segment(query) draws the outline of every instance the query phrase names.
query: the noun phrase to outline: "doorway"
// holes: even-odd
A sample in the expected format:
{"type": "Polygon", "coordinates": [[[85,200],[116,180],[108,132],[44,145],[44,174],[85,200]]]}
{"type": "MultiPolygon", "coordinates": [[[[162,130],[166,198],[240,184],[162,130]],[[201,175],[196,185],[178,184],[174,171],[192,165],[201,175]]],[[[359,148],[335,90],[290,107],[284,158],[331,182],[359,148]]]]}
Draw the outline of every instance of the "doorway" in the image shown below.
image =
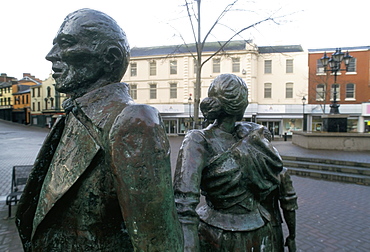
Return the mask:
{"type": "Polygon", "coordinates": [[[277,135],[278,137],[280,134],[280,121],[263,121],[259,123],[263,124],[262,125],[266,127],[270,131],[273,136],[273,137],[277,135]]]}
{"type": "Polygon", "coordinates": [[[169,134],[177,134],[178,132],[178,121],[176,120],[163,120],[165,128],[166,128],[166,133],[169,134]]]}

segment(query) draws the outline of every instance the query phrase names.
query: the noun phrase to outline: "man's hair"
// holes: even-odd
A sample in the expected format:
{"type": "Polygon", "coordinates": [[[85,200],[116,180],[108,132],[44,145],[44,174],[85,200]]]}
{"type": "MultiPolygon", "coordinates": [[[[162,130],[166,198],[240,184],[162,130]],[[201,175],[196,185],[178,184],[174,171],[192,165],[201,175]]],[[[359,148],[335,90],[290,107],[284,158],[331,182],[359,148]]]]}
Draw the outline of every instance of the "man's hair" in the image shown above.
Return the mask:
{"type": "Polygon", "coordinates": [[[111,79],[113,81],[121,81],[121,80],[127,69],[129,63],[130,57],[130,49],[125,32],[122,29],[116,22],[113,18],[102,12],[86,8],[85,9],[81,9],[71,13],[66,17],[63,24],[61,28],[63,27],[65,23],[79,19],[83,19],[81,23],[81,26],[86,34],[92,38],[92,44],[98,40],[97,46],[96,50],[100,48],[103,52],[113,46],[119,49],[120,52],[123,57],[120,58],[119,66],[113,71],[111,79]]]}

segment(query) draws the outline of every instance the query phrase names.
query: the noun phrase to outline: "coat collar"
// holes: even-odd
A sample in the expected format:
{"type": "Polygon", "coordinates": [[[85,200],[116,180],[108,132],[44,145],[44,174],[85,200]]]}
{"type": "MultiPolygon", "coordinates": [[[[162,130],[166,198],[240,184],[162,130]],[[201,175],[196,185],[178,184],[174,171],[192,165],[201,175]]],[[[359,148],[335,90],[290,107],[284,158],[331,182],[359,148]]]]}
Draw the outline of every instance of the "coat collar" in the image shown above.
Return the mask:
{"type": "Polygon", "coordinates": [[[116,83],[107,85],[92,91],[86,94],[81,97],[75,99],[76,106],[82,110],[86,116],[90,119],[92,123],[100,129],[104,129],[106,125],[110,126],[110,122],[115,119],[117,112],[122,110],[124,106],[134,103],[128,93],[128,85],[125,83],[116,83]]]}

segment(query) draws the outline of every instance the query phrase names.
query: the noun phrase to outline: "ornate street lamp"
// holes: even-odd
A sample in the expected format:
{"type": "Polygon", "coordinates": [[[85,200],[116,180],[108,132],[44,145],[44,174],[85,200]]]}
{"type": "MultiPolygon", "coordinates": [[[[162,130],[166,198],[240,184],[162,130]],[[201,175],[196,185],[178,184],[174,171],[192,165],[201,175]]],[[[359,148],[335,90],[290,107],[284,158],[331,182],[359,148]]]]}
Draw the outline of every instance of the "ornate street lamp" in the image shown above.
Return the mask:
{"type": "Polygon", "coordinates": [[[189,128],[191,128],[192,121],[191,110],[191,101],[192,103],[191,93],[188,99],[189,113],[189,128]]]}
{"type": "Polygon", "coordinates": [[[304,95],[303,98],[300,100],[302,100],[303,108],[303,131],[307,131],[307,124],[305,114],[305,107],[306,99],[304,95]]]}
{"type": "Polygon", "coordinates": [[[350,53],[347,51],[345,55],[342,51],[341,53],[341,48],[337,48],[335,52],[329,58],[325,52],[323,57],[320,60],[324,68],[324,71],[334,73],[334,87],[333,98],[333,102],[330,106],[330,114],[339,114],[339,106],[340,106],[337,102],[337,73],[341,71],[348,71],[348,67],[350,63],[352,56],[348,54],[350,53]],[[341,64],[343,60],[346,68],[345,69],[341,69],[341,64]],[[329,64],[329,70],[327,67],[329,64]]]}

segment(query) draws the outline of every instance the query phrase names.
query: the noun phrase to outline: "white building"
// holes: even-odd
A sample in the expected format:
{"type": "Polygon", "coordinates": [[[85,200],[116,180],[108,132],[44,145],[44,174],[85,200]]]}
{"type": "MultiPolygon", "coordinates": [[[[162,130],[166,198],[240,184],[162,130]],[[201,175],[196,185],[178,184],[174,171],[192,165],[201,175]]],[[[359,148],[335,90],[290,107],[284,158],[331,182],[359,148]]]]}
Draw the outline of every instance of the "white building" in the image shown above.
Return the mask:
{"type": "Polygon", "coordinates": [[[66,95],[55,90],[55,81],[50,73],[48,78],[43,81],[41,85],[31,86],[31,124],[42,127],[51,127],[55,121],[57,117],[64,114],[64,110],[62,107],[62,102],[66,99],[66,95]]]}
{"type": "MultiPolygon", "coordinates": [[[[245,114],[245,120],[258,122],[265,125],[277,135],[281,135],[290,130],[302,128],[302,97],[307,95],[308,77],[308,54],[298,45],[288,46],[258,47],[249,41],[232,41],[219,53],[204,64],[202,71],[201,99],[206,98],[209,85],[216,76],[223,73],[233,73],[242,78],[247,83],[249,94],[248,99],[250,103],[245,114]]],[[[147,104],[157,108],[160,112],[165,123],[168,133],[173,134],[183,133],[189,128],[192,114],[195,77],[195,64],[193,55],[195,55],[195,44],[186,46],[182,45],[139,48],[132,48],[130,65],[123,81],[130,85],[130,92],[135,102],[147,104]]],[[[220,46],[218,42],[214,42],[205,44],[202,61],[206,60],[217,51],[220,46]]]]}

